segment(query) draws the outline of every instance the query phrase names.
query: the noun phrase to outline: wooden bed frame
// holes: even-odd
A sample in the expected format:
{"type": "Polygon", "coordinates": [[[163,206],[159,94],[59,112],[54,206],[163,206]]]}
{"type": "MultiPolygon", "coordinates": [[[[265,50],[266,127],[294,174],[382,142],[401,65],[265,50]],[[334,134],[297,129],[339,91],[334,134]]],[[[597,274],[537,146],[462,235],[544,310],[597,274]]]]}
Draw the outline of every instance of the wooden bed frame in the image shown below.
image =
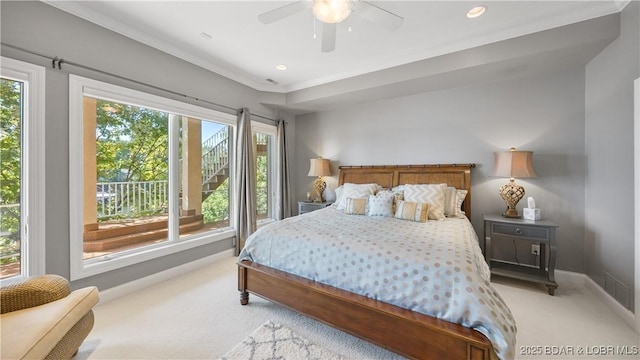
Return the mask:
{"type": "MultiPolygon", "coordinates": [[[[342,290],[249,261],[239,261],[238,284],[241,305],[247,305],[250,293],[292,309],[312,318],[406,357],[414,359],[449,359],[490,360],[494,355],[491,343],[484,335],[472,329],[342,290]]],[[[378,166],[340,166],[339,184],[350,183],[377,183],[387,188],[403,184],[442,183],[469,191],[463,206],[468,218],[471,213],[470,194],[471,190],[470,173],[475,164],[442,164],[436,165],[378,166]]]]}

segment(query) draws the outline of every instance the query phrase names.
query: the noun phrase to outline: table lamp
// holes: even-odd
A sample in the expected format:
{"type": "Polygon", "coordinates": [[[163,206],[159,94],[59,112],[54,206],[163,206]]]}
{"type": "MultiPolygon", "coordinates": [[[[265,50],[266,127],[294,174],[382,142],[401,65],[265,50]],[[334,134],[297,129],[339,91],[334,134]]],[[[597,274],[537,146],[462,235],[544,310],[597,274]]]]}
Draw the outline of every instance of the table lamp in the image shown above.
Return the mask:
{"type": "Polygon", "coordinates": [[[492,176],[510,178],[509,183],[501,186],[499,192],[508,207],[502,216],[512,218],[520,218],[516,206],[525,194],[525,190],[523,186],[516,184],[514,178],[532,178],[537,177],[533,168],[532,161],[533,151],[517,151],[513,147],[507,152],[498,152],[494,153],[494,166],[492,176]]]}
{"type": "Polygon", "coordinates": [[[318,158],[316,159],[310,159],[310,168],[308,176],[317,176],[317,178],[314,182],[313,185],[316,196],[314,200],[316,202],[323,202],[323,193],[326,188],[326,183],[322,180],[322,176],[331,176],[330,166],[330,162],[328,159],[318,158]]]}

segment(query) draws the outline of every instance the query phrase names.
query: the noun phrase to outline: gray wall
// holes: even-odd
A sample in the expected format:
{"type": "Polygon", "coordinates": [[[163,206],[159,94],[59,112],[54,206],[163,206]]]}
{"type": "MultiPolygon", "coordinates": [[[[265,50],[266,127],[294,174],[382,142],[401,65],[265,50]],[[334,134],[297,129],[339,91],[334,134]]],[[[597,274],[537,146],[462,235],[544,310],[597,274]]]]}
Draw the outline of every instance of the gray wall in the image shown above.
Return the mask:
{"type": "Polygon", "coordinates": [[[634,147],[633,129],[633,81],[640,76],[640,3],[633,1],[622,11],[620,36],[586,66],[586,111],[585,130],[587,165],[587,180],[585,186],[586,220],[586,273],[629,309],[633,309],[634,267],[634,206],[633,199],[634,183],[633,151],[634,147]]]}
{"type": "MultiPolygon", "coordinates": [[[[550,71],[531,76],[468,86],[351,106],[347,108],[302,115],[297,118],[296,151],[295,161],[299,170],[294,176],[297,187],[297,199],[304,199],[306,191],[311,189],[312,178],[306,177],[309,159],[318,155],[332,160],[334,176],[328,180],[328,187],[335,188],[339,165],[372,165],[450,163],[477,163],[477,168],[472,171],[472,222],[479,235],[483,232],[482,213],[501,213],[506,206],[498,193],[498,188],[508,180],[489,177],[493,164],[493,151],[507,151],[512,145],[519,149],[534,151],[534,166],[539,178],[518,180],[526,189],[527,195],[535,198],[544,218],[556,221],[560,227],[558,233],[558,268],[581,272],[585,270],[583,253],[584,227],[585,156],[584,131],[584,67],[579,66],[550,71]]],[[[510,247],[504,255],[514,256],[510,247]]],[[[519,203],[519,211],[526,201],[519,203]]]]}
{"type": "MultiPolygon", "coordinates": [[[[539,178],[519,181],[526,187],[527,195],[535,197],[544,217],[560,223],[558,268],[586,273],[603,286],[605,271],[625,286],[633,288],[633,206],[629,193],[632,189],[633,80],[640,75],[638,2],[631,2],[622,13],[622,29],[620,37],[585,67],[575,66],[519,77],[355,105],[346,108],[303,115],[296,118],[281,114],[290,124],[289,132],[291,149],[297,149],[291,163],[295,200],[304,199],[313,179],[306,176],[309,158],[319,155],[333,160],[334,176],[327,180],[331,189],[337,184],[337,165],[447,163],[472,162],[479,165],[473,172],[473,223],[478,233],[482,232],[482,213],[500,213],[505,206],[496,191],[505,180],[488,177],[492,164],[492,153],[512,147],[534,151],[534,164],[539,178]]],[[[277,115],[260,103],[269,94],[264,94],[77,18],[39,2],[13,2],[1,1],[1,42],[51,56],[55,56],[147,83],[233,107],[249,107],[255,113],[271,117],[277,115]]],[[[161,95],[167,95],[140,86],[68,66],[62,71],[51,69],[49,60],[3,46],[2,55],[46,66],[46,200],[47,208],[46,271],[69,277],[68,73],[73,73],[161,95]]],[[[74,287],[94,284],[104,289],[231,248],[228,240],[75,282],[74,287]]],[[[626,306],[634,301],[628,296],[616,296],[626,306]]]]}
{"type": "MultiPolygon", "coordinates": [[[[1,24],[2,44],[8,44],[53,57],[54,56],[163,88],[197,97],[235,108],[248,107],[255,113],[270,117],[274,114],[259,103],[260,93],[247,87],[73,16],[40,2],[13,2],[1,1],[1,24]]],[[[69,248],[69,201],[68,74],[72,73],[180,100],[184,99],[116,79],[64,65],[62,71],[51,69],[51,60],[31,55],[3,46],[1,55],[46,66],[46,231],[46,271],[68,277],[70,273],[69,248]]],[[[130,281],[231,248],[231,239],[225,241],[200,247],[111,272],[76,281],[71,285],[76,288],[90,284],[104,289],[130,281]]],[[[195,103],[202,106],[211,107],[203,102],[195,103]]]]}

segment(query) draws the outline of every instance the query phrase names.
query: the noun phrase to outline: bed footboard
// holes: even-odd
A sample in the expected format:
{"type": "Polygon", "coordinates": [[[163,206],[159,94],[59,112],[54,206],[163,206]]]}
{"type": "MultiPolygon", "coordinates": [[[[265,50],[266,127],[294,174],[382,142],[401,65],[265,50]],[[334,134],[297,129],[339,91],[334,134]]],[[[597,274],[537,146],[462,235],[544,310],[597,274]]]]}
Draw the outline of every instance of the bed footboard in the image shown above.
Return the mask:
{"type": "Polygon", "coordinates": [[[488,339],[478,332],[462,326],[368,298],[244,260],[239,262],[238,281],[241,305],[248,305],[249,293],[257,295],[273,302],[290,308],[312,318],[394,352],[412,359],[451,359],[488,360],[492,358],[493,350],[488,339]]]}

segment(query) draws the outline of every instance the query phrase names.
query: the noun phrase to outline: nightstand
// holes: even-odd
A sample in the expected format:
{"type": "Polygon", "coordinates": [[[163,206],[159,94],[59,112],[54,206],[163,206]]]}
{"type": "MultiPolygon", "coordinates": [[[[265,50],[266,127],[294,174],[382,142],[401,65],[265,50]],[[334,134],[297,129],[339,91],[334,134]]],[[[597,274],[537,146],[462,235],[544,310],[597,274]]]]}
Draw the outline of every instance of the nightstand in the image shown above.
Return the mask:
{"type": "Polygon", "coordinates": [[[485,251],[485,260],[489,264],[492,274],[534,282],[543,284],[547,287],[549,295],[553,295],[558,285],[554,278],[556,255],[556,230],[558,225],[550,221],[544,220],[535,221],[502,217],[498,215],[484,215],[485,251]],[[520,241],[539,245],[540,251],[539,255],[540,265],[536,267],[531,265],[509,262],[492,258],[492,240],[501,239],[520,241]],[[547,250],[549,255],[547,261],[547,250]]]}
{"type": "Polygon", "coordinates": [[[329,202],[311,202],[301,201],[299,202],[298,203],[298,215],[299,215],[317,210],[330,206],[333,203],[329,202]]]}

